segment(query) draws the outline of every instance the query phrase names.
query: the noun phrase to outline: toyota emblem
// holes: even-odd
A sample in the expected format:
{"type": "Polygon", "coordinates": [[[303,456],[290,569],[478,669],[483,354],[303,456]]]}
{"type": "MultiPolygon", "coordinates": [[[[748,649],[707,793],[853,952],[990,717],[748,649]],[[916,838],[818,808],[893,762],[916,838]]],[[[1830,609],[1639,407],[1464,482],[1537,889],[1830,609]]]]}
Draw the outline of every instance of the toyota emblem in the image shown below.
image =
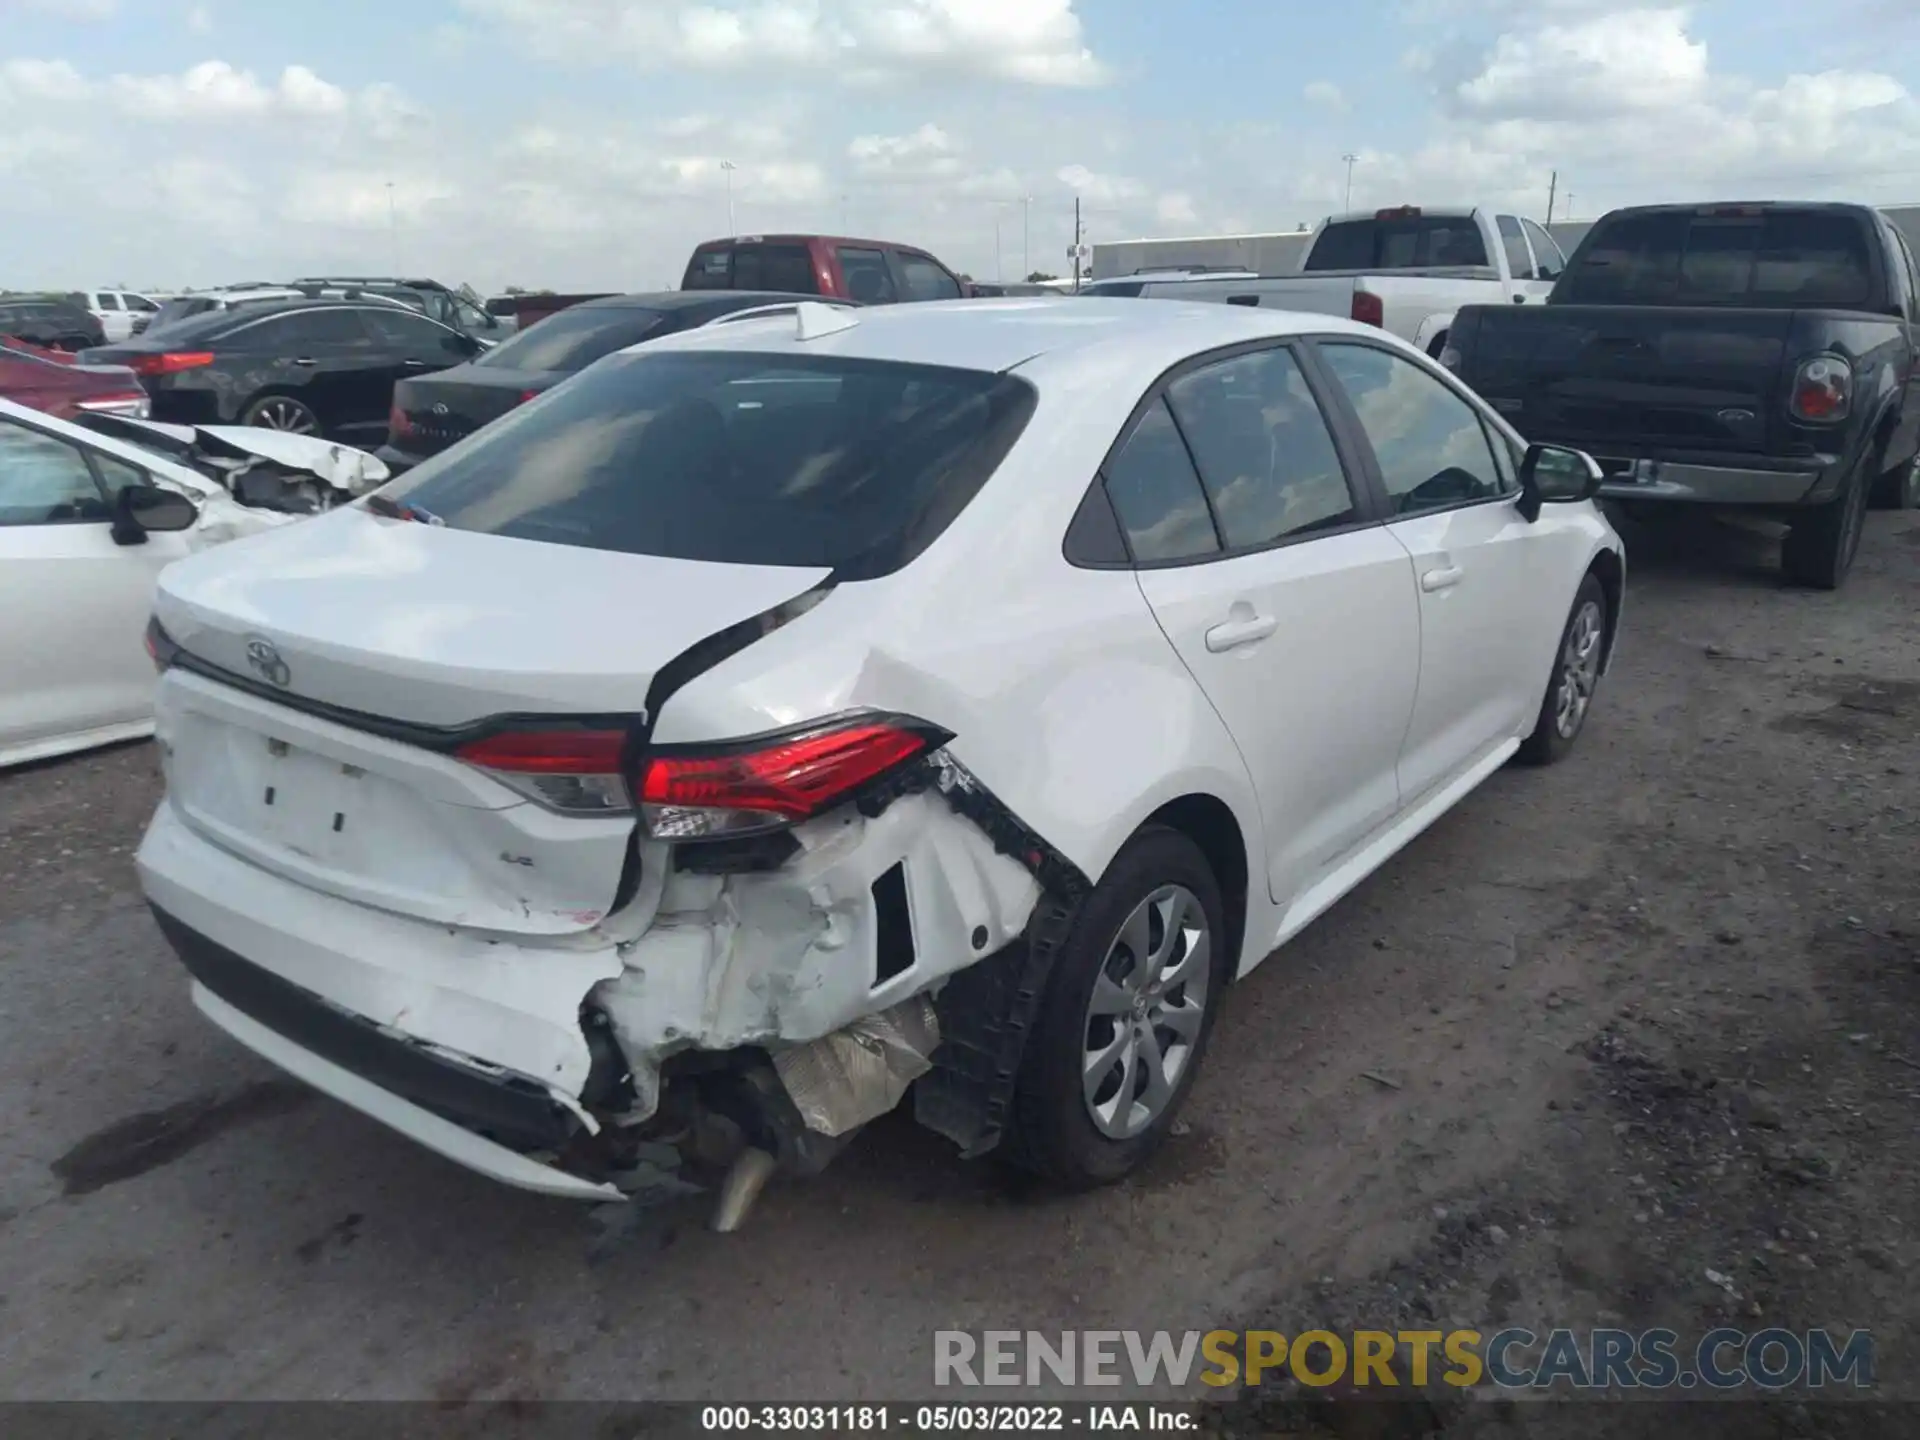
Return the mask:
{"type": "Polygon", "coordinates": [[[277,688],[285,688],[290,684],[291,676],[289,667],[275,646],[268,640],[262,637],[251,637],[246,644],[246,656],[249,667],[260,677],[277,688]]]}
{"type": "Polygon", "coordinates": [[[438,416],[446,416],[449,412],[449,408],[447,404],[443,403],[435,403],[432,407],[432,413],[438,416]]]}

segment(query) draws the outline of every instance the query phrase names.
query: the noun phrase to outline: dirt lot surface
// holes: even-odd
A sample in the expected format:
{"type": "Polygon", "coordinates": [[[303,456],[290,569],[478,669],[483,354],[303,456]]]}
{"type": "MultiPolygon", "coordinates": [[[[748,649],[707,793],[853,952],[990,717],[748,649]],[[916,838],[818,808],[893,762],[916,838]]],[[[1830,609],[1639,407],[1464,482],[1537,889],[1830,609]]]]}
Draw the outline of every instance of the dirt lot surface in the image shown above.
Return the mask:
{"type": "MultiPolygon", "coordinates": [[[[876,1126],[818,1182],[775,1187],[740,1235],[711,1235],[698,1208],[609,1229],[590,1211],[497,1188],[290,1084],[201,1022],[137,892],[129,857],[159,792],[150,750],[133,747],[0,777],[0,1095],[9,1118],[0,1158],[0,1393],[14,1397],[927,1398],[935,1329],[1475,1328],[1666,1324],[1690,1337],[1716,1325],[1872,1328],[1883,1387],[1910,1395],[1920,1237],[1914,1134],[1920,1107],[1920,516],[1875,515],[1857,574],[1839,596],[1782,591],[1764,538],[1712,523],[1630,534],[1630,590],[1623,652],[1580,747],[1561,767],[1502,773],[1232,993],[1184,1130],[1134,1183],[1074,1200],[1032,1194],[896,1118],[876,1126]]],[[[1308,1417],[1343,1434],[1518,1434],[1510,1406],[1308,1417]]],[[[1751,1411],[1730,1434],[1799,1433],[1793,1412],[1751,1411]]],[[[1604,1406],[1593,1434],[1633,1418],[1604,1406]]]]}

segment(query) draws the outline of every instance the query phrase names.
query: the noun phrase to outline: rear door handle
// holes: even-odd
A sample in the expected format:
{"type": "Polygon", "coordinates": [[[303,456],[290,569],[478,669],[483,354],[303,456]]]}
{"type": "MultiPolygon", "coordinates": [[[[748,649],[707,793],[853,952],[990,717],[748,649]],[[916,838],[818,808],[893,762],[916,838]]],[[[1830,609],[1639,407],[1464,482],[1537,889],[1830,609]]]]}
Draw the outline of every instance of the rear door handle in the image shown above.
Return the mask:
{"type": "Polygon", "coordinates": [[[317,362],[313,359],[308,357],[300,357],[292,360],[291,363],[297,366],[306,367],[314,366],[317,362]]]}
{"type": "Polygon", "coordinates": [[[407,358],[402,363],[407,368],[424,368],[427,362],[421,359],[415,358],[407,358]]]}
{"type": "Polygon", "coordinates": [[[1222,653],[1240,646],[1256,643],[1270,636],[1277,628],[1277,618],[1266,616],[1255,616],[1248,619],[1238,619],[1217,625],[1205,632],[1205,645],[1211,653],[1222,653]]]}
{"type": "Polygon", "coordinates": [[[1423,591],[1429,593],[1439,592],[1453,587],[1463,578],[1464,572],[1462,568],[1451,566],[1442,566],[1427,570],[1420,576],[1420,586],[1423,591]]]}

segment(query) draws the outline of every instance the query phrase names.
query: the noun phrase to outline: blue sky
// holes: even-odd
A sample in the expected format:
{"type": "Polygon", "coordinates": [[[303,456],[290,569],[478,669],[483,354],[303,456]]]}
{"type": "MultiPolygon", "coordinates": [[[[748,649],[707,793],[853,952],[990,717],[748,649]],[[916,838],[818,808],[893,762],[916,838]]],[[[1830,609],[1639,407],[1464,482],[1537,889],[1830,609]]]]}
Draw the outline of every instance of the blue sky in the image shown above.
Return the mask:
{"type": "Polygon", "coordinates": [[[1552,173],[1579,216],[1641,200],[1794,194],[1920,201],[1920,5],[1908,0],[1715,0],[1681,7],[1594,0],[1242,0],[499,0],[255,0],[0,0],[0,186],[12,212],[0,284],[179,286],[317,270],[410,268],[476,284],[639,289],[674,284],[692,243],[730,228],[742,230],[843,229],[919,242],[980,277],[1062,267],[1078,196],[1090,238],[1287,228],[1340,207],[1351,153],[1354,204],[1498,202],[1544,216],[1552,173]]]}

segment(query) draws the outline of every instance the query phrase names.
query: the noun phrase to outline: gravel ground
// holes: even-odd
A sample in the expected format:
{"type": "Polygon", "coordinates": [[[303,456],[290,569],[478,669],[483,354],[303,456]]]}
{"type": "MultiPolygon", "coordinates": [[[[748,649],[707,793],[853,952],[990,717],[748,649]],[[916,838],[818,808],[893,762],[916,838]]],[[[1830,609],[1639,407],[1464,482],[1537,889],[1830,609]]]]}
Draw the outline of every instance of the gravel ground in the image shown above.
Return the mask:
{"type": "MultiPolygon", "coordinates": [[[[1624,649],[1578,751],[1561,767],[1502,772],[1232,994],[1182,1134],[1131,1184],[1072,1200],[1033,1193],[896,1118],[878,1124],[820,1180],[772,1189],[742,1234],[713,1236],[694,1208],[609,1230],[589,1211],[491,1186],[287,1082],[200,1021],[137,892],[129,856],[159,791],[150,749],[130,747],[0,777],[0,1090],[14,1119],[0,1153],[0,1394],[17,1398],[923,1398],[931,1392],[932,1330],[1460,1325],[1873,1328],[1883,1387],[1908,1396],[1920,1231],[1913,1133],[1920,1092],[1920,913],[1911,884],[1920,847],[1920,517],[1875,515],[1855,577],[1839,596],[1781,590],[1764,536],[1706,521],[1631,532],[1624,649]]],[[[1297,1417],[1275,1396],[1242,1414],[1344,1434],[1479,1434],[1512,1418],[1494,1405],[1353,1417],[1337,1403],[1297,1417]]]]}

